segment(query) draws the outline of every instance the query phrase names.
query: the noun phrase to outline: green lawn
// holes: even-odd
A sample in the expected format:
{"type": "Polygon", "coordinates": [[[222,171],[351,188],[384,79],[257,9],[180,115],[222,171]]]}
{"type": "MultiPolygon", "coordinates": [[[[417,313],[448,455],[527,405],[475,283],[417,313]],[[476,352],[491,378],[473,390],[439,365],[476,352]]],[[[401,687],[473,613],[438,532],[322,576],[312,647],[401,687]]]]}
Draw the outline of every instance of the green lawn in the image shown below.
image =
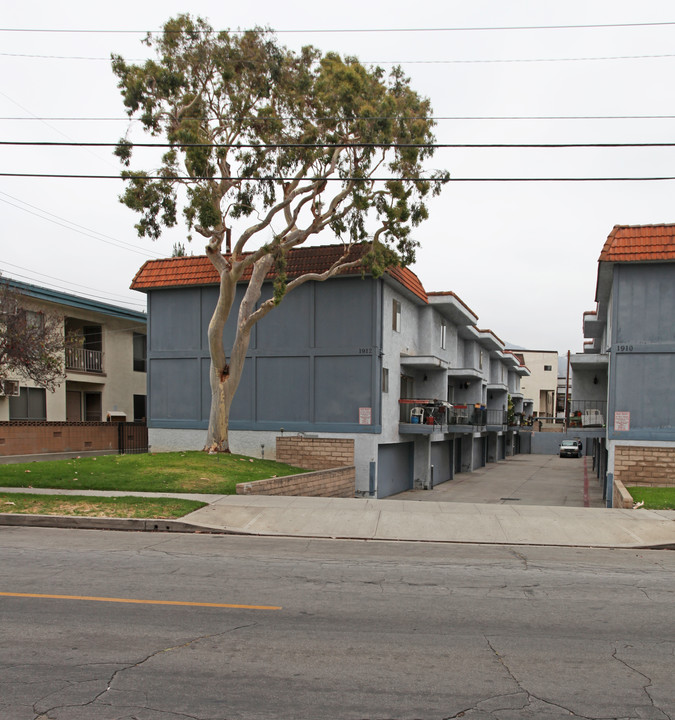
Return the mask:
{"type": "Polygon", "coordinates": [[[44,488],[157,492],[172,492],[226,494],[236,494],[236,483],[306,472],[302,469],[267,460],[253,459],[238,455],[224,454],[209,455],[203,452],[185,452],[125,455],[112,455],[53,461],[0,465],[0,487],[44,488]]]}
{"type": "Polygon", "coordinates": [[[644,508],[648,509],[675,510],[675,487],[658,488],[656,487],[627,487],[628,491],[636,502],[644,502],[644,508]]]}
{"type": "Polygon", "coordinates": [[[66,496],[16,493],[0,493],[0,513],[102,517],[129,518],[179,518],[207,504],[196,501],[172,498],[120,497],[95,497],[70,495],[66,496]]]}

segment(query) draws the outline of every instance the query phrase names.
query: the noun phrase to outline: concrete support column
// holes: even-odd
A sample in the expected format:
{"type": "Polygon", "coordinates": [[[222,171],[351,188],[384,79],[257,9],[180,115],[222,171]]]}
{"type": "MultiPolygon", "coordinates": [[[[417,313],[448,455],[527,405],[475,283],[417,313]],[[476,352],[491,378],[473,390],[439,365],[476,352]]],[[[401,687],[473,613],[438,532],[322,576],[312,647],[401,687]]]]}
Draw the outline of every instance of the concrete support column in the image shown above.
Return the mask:
{"type": "Polygon", "coordinates": [[[430,436],[421,436],[415,438],[414,445],[414,462],[413,466],[414,488],[419,489],[431,489],[431,440],[430,436]]]}

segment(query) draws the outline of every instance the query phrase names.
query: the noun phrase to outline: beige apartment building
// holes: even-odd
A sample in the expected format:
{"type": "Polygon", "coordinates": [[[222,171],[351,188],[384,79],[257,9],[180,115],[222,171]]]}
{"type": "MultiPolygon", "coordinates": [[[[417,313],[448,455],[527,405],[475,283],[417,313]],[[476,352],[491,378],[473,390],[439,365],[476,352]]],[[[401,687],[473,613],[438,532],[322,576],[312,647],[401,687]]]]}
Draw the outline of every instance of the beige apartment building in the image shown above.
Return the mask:
{"type": "Polygon", "coordinates": [[[531,375],[521,378],[521,390],[525,399],[532,401],[533,411],[533,417],[555,418],[556,398],[558,379],[558,351],[521,350],[517,350],[513,352],[529,370],[531,375]]]}
{"type": "Polygon", "coordinates": [[[77,338],[77,343],[65,348],[66,378],[53,393],[45,389],[14,372],[0,384],[0,421],[105,421],[110,418],[129,421],[144,421],[146,417],[146,331],[147,321],[144,313],[13,280],[6,280],[10,288],[19,296],[19,311],[34,313],[50,313],[63,319],[64,336],[77,338]]]}

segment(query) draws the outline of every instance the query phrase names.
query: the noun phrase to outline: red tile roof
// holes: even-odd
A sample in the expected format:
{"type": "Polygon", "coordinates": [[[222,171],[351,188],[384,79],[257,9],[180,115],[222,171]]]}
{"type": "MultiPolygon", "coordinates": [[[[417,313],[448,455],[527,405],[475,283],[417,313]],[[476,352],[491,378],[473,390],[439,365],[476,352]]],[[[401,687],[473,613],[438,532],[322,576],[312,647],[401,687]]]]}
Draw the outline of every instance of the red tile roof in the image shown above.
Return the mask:
{"type": "MultiPolygon", "coordinates": [[[[173,258],[147,261],[136,274],[131,285],[132,289],[143,291],[154,289],[190,286],[214,285],[219,283],[218,274],[207,256],[188,256],[173,258]]],[[[288,253],[286,271],[289,279],[307,273],[317,273],[326,272],[341,256],[344,246],[336,245],[294,248],[288,253]]],[[[424,302],[428,302],[427,295],[418,277],[409,268],[393,267],[387,271],[389,275],[424,302]]],[[[366,244],[352,246],[348,259],[356,260],[363,256],[369,248],[366,244]]],[[[362,269],[358,266],[340,271],[339,275],[359,275],[362,269]]],[[[241,279],[246,280],[252,275],[250,267],[241,279]]],[[[267,276],[269,280],[274,277],[274,271],[270,271],[267,276]]]]}
{"type": "Polygon", "coordinates": [[[608,237],[599,258],[599,262],[638,262],[675,261],[675,224],[661,224],[659,225],[629,226],[616,225],[608,237]]]}

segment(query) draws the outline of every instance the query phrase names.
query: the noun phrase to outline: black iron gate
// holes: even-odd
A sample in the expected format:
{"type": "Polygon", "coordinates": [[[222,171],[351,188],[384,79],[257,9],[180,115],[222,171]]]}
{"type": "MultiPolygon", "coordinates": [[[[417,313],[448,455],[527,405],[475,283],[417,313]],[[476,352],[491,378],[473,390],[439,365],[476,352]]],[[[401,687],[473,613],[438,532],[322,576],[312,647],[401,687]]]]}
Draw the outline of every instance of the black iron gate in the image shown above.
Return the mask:
{"type": "Polygon", "coordinates": [[[118,450],[119,454],[123,454],[144,453],[148,452],[148,430],[145,424],[129,422],[118,422],[118,450]]]}

